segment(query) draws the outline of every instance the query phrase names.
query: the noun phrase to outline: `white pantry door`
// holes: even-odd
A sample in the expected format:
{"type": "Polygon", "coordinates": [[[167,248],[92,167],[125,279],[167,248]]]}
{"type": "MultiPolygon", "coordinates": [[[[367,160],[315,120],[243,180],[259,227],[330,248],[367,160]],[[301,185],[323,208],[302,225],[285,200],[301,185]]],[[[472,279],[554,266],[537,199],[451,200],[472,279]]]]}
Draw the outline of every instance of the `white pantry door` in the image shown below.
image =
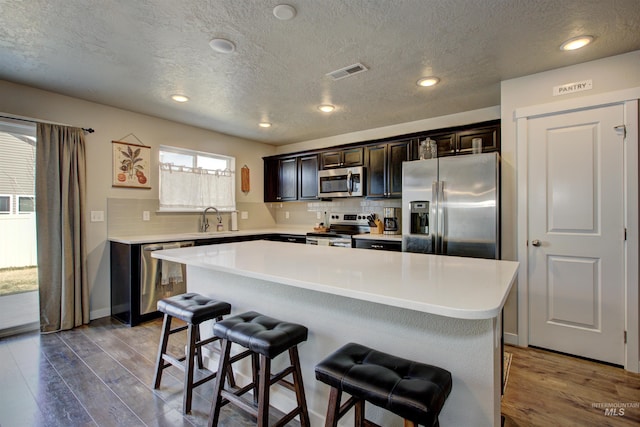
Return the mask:
{"type": "Polygon", "coordinates": [[[616,364],[624,365],[624,193],[623,180],[624,168],[623,135],[613,128],[624,123],[623,105],[603,107],[534,118],[528,122],[528,147],[529,225],[528,236],[530,344],[549,349],[616,364]]]}

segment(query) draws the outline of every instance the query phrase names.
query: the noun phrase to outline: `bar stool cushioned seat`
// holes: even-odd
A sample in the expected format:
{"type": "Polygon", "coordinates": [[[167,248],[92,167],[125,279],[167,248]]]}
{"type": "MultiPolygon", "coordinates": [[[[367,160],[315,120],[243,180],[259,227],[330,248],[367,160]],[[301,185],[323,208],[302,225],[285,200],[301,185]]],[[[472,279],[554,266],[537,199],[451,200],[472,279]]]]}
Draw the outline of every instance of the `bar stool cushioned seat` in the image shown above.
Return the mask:
{"type": "Polygon", "coordinates": [[[356,343],[349,343],[339,349],[319,363],[315,368],[316,378],[341,392],[346,392],[358,400],[364,400],[398,415],[414,423],[427,426],[437,426],[439,414],[452,389],[452,378],[450,373],[442,368],[412,361],[381,352],[356,343]]]}
{"type": "Polygon", "coordinates": [[[215,324],[213,330],[215,335],[223,339],[227,339],[248,349],[272,359],[283,352],[307,339],[308,331],[306,327],[296,324],[286,322],[253,312],[249,312],[231,317],[215,324]]]}
{"type": "MultiPolygon", "coordinates": [[[[185,293],[160,300],[157,304],[158,310],[164,314],[162,333],[159,345],[154,378],[154,389],[159,389],[164,369],[172,365],[177,367],[185,372],[184,385],[183,412],[188,414],[191,410],[193,389],[198,386],[215,378],[216,373],[211,373],[198,381],[194,381],[194,359],[197,360],[198,368],[203,369],[203,363],[201,347],[220,339],[214,336],[201,341],[199,326],[202,322],[215,319],[220,321],[223,316],[229,314],[231,310],[231,304],[219,301],[194,293],[185,293]],[[169,340],[169,336],[187,329],[186,353],[184,357],[177,357],[167,353],[167,348],[169,340]],[[174,317],[184,321],[187,325],[171,329],[171,324],[174,317]]],[[[229,374],[229,383],[235,383],[231,370],[229,374]]]]}
{"type": "Polygon", "coordinates": [[[215,324],[213,328],[215,336],[222,340],[222,349],[214,392],[214,398],[208,423],[209,427],[217,426],[221,407],[227,403],[231,403],[256,417],[258,427],[266,427],[269,422],[269,414],[270,386],[277,383],[295,392],[298,406],[282,417],[275,425],[283,426],[299,415],[301,427],[309,427],[310,423],[304,390],[297,346],[308,338],[308,329],[304,326],[275,319],[256,312],[250,311],[226,319],[215,324]],[[241,389],[227,390],[224,385],[226,373],[232,364],[248,356],[251,356],[253,381],[241,389]],[[271,373],[271,360],[286,350],[289,354],[289,366],[275,374],[271,373]],[[247,350],[231,357],[231,344],[238,344],[247,350]],[[240,396],[253,389],[253,406],[240,396]],[[293,381],[285,380],[290,374],[293,381]]]}
{"type": "Polygon", "coordinates": [[[187,323],[198,324],[230,313],[231,305],[228,303],[211,299],[196,293],[187,293],[160,300],[157,304],[158,310],[173,317],[178,318],[187,323]]]}

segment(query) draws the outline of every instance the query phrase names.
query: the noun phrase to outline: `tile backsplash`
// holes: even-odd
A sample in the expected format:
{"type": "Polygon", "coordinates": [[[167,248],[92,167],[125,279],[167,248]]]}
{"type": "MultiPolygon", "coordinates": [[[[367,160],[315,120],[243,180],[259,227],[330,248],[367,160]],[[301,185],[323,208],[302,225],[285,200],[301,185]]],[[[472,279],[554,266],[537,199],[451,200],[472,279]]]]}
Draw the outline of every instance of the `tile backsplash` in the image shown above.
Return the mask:
{"type": "MultiPolygon", "coordinates": [[[[178,213],[158,212],[159,201],[154,199],[107,198],[107,224],[109,236],[123,236],[195,232],[199,231],[201,213],[193,212],[178,213]],[[143,214],[147,210],[150,216],[149,221],[143,221],[143,214]]],[[[239,229],[269,228],[276,225],[273,215],[264,203],[245,203],[237,203],[239,229]],[[241,212],[247,212],[248,219],[242,219],[241,212]]],[[[221,215],[225,231],[230,229],[230,213],[224,211],[221,215]]],[[[215,226],[215,212],[208,213],[209,222],[215,226]]]]}
{"type": "MultiPolygon", "coordinates": [[[[401,207],[401,199],[371,200],[363,198],[350,198],[330,201],[267,203],[237,203],[239,229],[269,228],[276,226],[307,226],[311,229],[316,223],[325,222],[325,212],[342,213],[375,213],[382,219],[384,207],[401,207]],[[242,219],[242,211],[247,213],[248,219],[242,219]]],[[[176,213],[158,212],[159,200],[152,199],[108,198],[107,203],[107,224],[109,236],[125,236],[195,232],[199,229],[201,213],[176,213]],[[149,211],[149,221],[142,220],[144,211],[149,211]]],[[[225,231],[230,228],[230,213],[221,213],[225,231]]],[[[215,221],[215,213],[209,212],[209,222],[215,221]]]]}
{"type": "MultiPolygon", "coordinates": [[[[311,226],[321,222],[325,222],[325,212],[342,213],[376,213],[379,218],[383,218],[383,208],[388,207],[401,208],[401,199],[370,200],[363,198],[346,198],[344,199],[336,199],[332,201],[288,202],[278,203],[266,203],[267,207],[272,213],[272,215],[278,225],[307,225],[311,226]]],[[[400,216],[397,221],[401,221],[400,216]]]]}

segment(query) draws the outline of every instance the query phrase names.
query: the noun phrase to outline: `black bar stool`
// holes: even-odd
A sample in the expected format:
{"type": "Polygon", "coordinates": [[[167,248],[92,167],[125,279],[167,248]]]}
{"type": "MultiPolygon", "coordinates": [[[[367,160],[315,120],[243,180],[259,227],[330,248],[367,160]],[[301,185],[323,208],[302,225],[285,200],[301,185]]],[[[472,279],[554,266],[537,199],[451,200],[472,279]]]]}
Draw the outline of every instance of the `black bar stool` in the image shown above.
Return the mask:
{"type": "Polygon", "coordinates": [[[221,407],[228,403],[232,403],[257,418],[257,426],[267,427],[269,418],[269,390],[271,385],[278,383],[295,392],[298,406],[278,421],[276,425],[282,426],[299,415],[301,426],[306,427],[310,425],[301,372],[297,345],[307,339],[308,331],[306,327],[296,324],[284,322],[255,312],[248,312],[217,322],[214,326],[214,334],[222,340],[222,349],[217,376],[214,388],[214,397],[208,426],[217,426],[221,407]],[[235,362],[248,356],[252,356],[253,380],[247,386],[232,391],[224,388],[225,377],[227,372],[235,362]],[[275,375],[271,375],[271,360],[288,349],[290,365],[275,375]],[[248,349],[232,357],[230,352],[232,342],[248,349]],[[253,405],[240,396],[253,389],[253,405]],[[292,374],[293,383],[284,379],[292,374]]]}
{"type": "Polygon", "coordinates": [[[355,426],[376,425],[365,419],[365,400],[404,418],[406,427],[421,425],[429,427],[439,427],[438,416],[452,388],[452,378],[449,372],[441,368],[404,359],[368,348],[359,344],[349,343],[331,354],[316,366],[315,371],[318,380],[331,386],[330,397],[325,426],[337,427],[337,422],[355,404],[355,426]],[[350,394],[351,398],[341,406],[342,391],[350,394]]]}
{"type": "MultiPolygon", "coordinates": [[[[227,303],[214,300],[195,293],[186,293],[157,301],[158,310],[164,314],[162,333],[159,345],[154,378],[154,390],[160,387],[163,370],[172,365],[177,367],[185,373],[184,382],[183,413],[188,414],[191,410],[193,389],[216,377],[216,372],[212,373],[194,383],[194,359],[197,359],[199,369],[203,369],[203,363],[201,351],[201,347],[220,339],[215,336],[204,340],[200,339],[199,325],[205,321],[214,319],[221,320],[222,316],[230,313],[231,305],[227,303]],[[170,335],[187,329],[186,355],[181,358],[167,353],[167,347],[170,335]],[[184,321],[187,325],[171,329],[172,318],[177,318],[184,321]]],[[[233,386],[233,374],[229,371],[230,381],[233,386]]]]}

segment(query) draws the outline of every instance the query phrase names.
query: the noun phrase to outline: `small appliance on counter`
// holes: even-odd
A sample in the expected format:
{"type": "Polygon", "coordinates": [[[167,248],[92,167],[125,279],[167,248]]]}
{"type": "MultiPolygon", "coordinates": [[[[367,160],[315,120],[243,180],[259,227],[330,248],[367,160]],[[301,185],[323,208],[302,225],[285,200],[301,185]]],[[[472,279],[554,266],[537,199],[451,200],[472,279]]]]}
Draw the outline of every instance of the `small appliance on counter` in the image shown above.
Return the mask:
{"type": "Polygon", "coordinates": [[[237,211],[233,211],[231,212],[230,221],[230,231],[238,231],[238,213],[237,211]]]}
{"type": "Polygon", "coordinates": [[[389,234],[391,235],[398,234],[399,229],[398,224],[398,217],[400,209],[391,207],[384,207],[384,215],[383,219],[384,227],[384,234],[389,234]]]}

